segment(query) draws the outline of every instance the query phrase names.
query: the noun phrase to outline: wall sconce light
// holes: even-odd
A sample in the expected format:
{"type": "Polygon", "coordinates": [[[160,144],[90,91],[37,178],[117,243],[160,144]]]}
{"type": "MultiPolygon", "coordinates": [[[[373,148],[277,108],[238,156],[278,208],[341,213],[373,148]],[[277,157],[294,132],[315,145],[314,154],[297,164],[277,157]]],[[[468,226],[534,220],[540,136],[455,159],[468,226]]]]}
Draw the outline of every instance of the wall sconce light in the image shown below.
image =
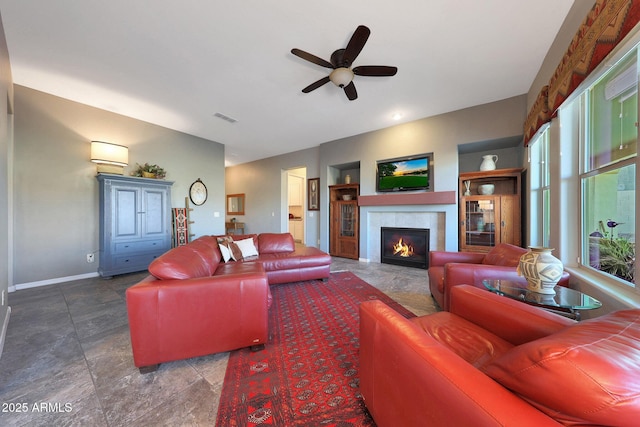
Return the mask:
{"type": "Polygon", "coordinates": [[[128,147],[120,145],[99,141],[91,141],[91,161],[97,164],[97,173],[107,173],[123,175],[124,173],[124,166],[128,166],[128,147]]]}

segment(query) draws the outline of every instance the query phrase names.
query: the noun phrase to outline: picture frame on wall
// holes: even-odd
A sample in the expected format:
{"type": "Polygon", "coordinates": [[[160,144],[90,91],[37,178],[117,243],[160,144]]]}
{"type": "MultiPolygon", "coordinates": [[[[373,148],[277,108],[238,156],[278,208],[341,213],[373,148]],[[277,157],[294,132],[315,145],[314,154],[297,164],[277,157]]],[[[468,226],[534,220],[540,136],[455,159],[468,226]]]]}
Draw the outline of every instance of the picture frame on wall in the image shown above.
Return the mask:
{"type": "Polygon", "coordinates": [[[319,211],[319,178],[312,178],[308,180],[308,189],[307,193],[308,197],[308,204],[307,206],[309,211],[319,211]]]}

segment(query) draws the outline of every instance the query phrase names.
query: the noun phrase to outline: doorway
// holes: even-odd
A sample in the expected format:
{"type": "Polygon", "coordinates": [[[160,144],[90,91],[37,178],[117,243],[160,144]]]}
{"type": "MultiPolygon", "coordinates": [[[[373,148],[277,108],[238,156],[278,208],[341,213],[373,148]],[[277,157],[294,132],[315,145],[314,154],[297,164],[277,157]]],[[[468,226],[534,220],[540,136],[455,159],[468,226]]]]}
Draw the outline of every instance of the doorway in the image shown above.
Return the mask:
{"type": "Polygon", "coordinates": [[[305,244],[306,238],[305,239],[306,221],[305,217],[306,203],[306,167],[287,170],[287,208],[286,215],[287,215],[288,231],[293,235],[295,243],[305,244]]]}

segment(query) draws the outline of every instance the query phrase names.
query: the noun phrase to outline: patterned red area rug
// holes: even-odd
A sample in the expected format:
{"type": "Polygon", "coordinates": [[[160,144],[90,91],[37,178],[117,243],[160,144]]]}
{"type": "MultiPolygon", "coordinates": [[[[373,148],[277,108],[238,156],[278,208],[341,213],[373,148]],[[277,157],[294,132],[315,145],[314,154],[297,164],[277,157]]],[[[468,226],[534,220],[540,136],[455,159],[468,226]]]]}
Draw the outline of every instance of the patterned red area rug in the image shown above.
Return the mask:
{"type": "Polygon", "coordinates": [[[338,427],[357,426],[375,426],[361,399],[358,374],[359,318],[358,307],[361,302],[373,299],[382,300],[407,318],[415,316],[386,295],[349,272],[331,273],[328,282],[308,281],[272,286],[274,302],[270,310],[270,338],[263,351],[253,352],[247,348],[231,352],[222,391],[216,426],[334,426],[338,427]]]}

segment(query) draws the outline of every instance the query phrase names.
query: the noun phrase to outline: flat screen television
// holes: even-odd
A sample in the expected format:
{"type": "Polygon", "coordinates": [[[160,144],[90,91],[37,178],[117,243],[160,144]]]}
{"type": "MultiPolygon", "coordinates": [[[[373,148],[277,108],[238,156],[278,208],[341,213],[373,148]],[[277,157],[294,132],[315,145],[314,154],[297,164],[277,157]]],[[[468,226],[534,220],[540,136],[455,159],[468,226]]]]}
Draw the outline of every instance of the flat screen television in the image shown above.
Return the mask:
{"type": "Polygon", "coordinates": [[[427,153],[418,155],[397,158],[377,161],[377,183],[376,188],[377,192],[418,191],[433,191],[433,153],[427,153]]]}

